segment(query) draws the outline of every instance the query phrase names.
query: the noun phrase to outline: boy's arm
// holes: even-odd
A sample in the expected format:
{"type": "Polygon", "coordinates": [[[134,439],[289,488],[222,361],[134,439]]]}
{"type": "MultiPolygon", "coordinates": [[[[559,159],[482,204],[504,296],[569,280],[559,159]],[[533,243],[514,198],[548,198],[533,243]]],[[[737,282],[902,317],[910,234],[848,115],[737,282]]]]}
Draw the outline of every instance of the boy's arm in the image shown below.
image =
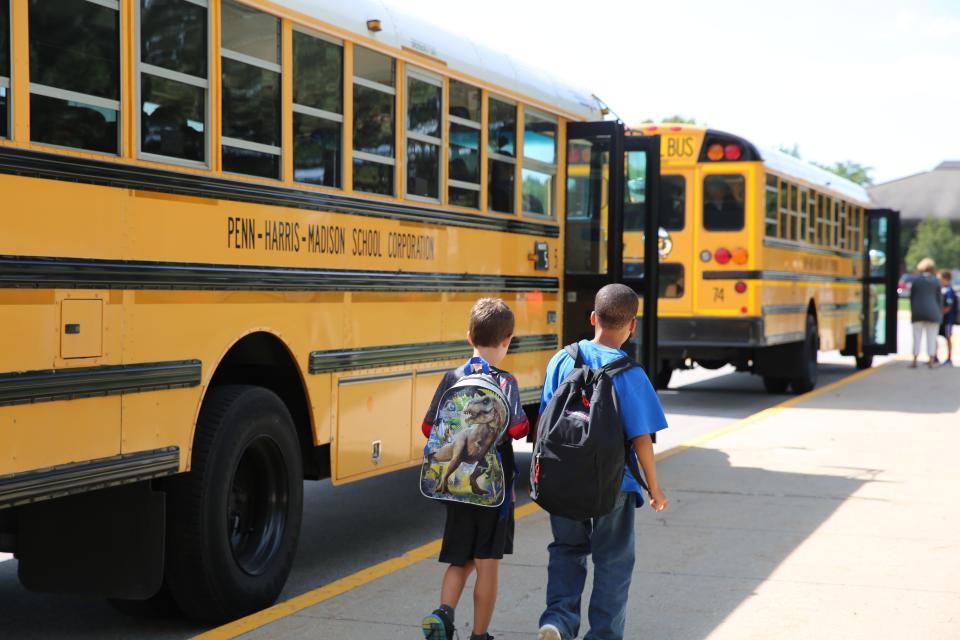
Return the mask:
{"type": "Polygon", "coordinates": [[[657,512],[663,512],[667,507],[669,502],[658,482],[652,440],[650,433],[633,438],[632,443],[648,486],[651,506],[657,512]]]}
{"type": "Polygon", "coordinates": [[[448,381],[449,371],[442,379],[435,392],[422,423],[421,428],[423,434],[425,438],[429,438],[443,393],[449,388],[450,384],[448,381]]]}
{"type": "Polygon", "coordinates": [[[530,428],[529,421],[523,409],[520,399],[519,387],[516,378],[511,375],[507,390],[507,395],[510,406],[511,418],[509,427],[507,432],[510,438],[517,440],[527,436],[530,428]]]}

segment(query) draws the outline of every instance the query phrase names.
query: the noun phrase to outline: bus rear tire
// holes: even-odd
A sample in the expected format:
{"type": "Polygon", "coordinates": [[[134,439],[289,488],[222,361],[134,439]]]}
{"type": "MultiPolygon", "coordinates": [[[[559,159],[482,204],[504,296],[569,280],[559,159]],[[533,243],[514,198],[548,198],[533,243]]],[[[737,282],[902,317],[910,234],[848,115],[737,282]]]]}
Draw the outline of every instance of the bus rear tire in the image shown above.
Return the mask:
{"type": "Polygon", "coordinates": [[[805,341],[796,344],[797,352],[795,361],[798,375],[790,379],[790,385],[795,393],[800,394],[809,392],[817,386],[818,370],[817,356],[819,348],[819,343],[816,319],[813,314],[808,314],[806,321],[805,341]]]}
{"type": "Polygon", "coordinates": [[[861,356],[856,356],[856,368],[859,370],[863,370],[870,369],[873,364],[873,355],[865,355],[861,356]]]}
{"type": "Polygon", "coordinates": [[[787,392],[789,385],[789,379],[779,377],[763,376],[763,383],[766,391],[771,394],[784,394],[787,392]]]}
{"type": "Polygon", "coordinates": [[[178,606],[188,617],[214,623],[235,619],[271,605],[277,599],[290,573],[297,545],[302,515],[303,481],[301,452],[295,426],[286,405],[274,392],[258,386],[227,385],[211,388],[199,415],[190,472],[171,479],[168,490],[167,557],[165,580],[178,606]]]}

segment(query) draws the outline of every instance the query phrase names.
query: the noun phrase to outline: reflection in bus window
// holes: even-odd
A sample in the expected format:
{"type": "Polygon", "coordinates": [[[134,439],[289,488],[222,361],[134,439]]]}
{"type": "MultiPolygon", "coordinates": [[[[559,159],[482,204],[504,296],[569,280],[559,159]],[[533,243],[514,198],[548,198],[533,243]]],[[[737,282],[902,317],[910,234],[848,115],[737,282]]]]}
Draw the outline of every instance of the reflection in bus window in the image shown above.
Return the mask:
{"type": "Polygon", "coordinates": [[[29,3],[30,103],[31,141],[114,154],[119,152],[119,100],[120,84],[119,9],[88,1],[62,0],[33,0],[29,3]]]}
{"type": "Polygon", "coordinates": [[[0,137],[9,137],[9,107],[10,75],[10,50],[9,27],[9,2],[0,2],[0,137]]]}
{"type": "Polygon", "coordinates": [[[515,105],[491,98],[489,101],[488,148],[489,166],[488,171],[488,207],[493,211],[504,213],[514,213],[515,171],[515,142],[517,121],[515,105]]]}
{"type": "Polygon", "coordinates": [[[480,159],[481,121],[481,90],[455,80],[449,80],[449,155],[448,198],[450,204],[477,209],[480,205],[480,159]]]}
{"type": "MultiPolygon", "coordinates": [[[[661,263],[658,268],[659,272],[658,285],[658,296],[661,298],[674,299],[683,297],[685,288],[685,270],[683,264],[675,263],[661,263]]],[[[630,278],[643,278],[645,270],[643,262],[626,262],[624,266],[624,276],[630,278]]]]}
{"type": "Polygon", "coordinates": [[[186,0],[140,0],[140,151],[145,154],[194,163],[207,163],[206,131],[208,54],[207,47],[208,9],[186,0]]]}
{"type": "Polygon", "coordinates": [[[394,134],[395,111],[395,59],[359,46],[354,46],[353,186],[355,190],[392,196],[394,192],[395,142],[394,134]]]}
{"type": "Polygon", "coordinates": [[[714,231],[734,231],[741,230],[744,225],[744,208],[745,178],[740,175],[713,175],[704,177],[703,202],[703,222],[705,230],[714,231]]]}
{"type": "Polygon", "coordinates": [[[437,201],[440,197],[440,161],[442,145],[442,104],[443,80],[439,77],[412,69],[408,71],[406,101],[407,105],[406,148],[407,195],[437,201]]]}
{"type": "Polygon", "coordinates": [[[528,111],[524,112],[524,125],[522,183],[523,212],[554,216],[554,180],[556,172],[556,144],[557,124],[555,119],[528,111]]]}
{"type": "Polygon", "coordinates": [[[293,31],[293,108],[294,179],[301,182],[331,187],[341,187],[341,168],[343,81],[343,47],[339,44],[298,31],[293,31]]]}
{"type": "MultiPolygon", "coordinates": [[[[668,231],[678,231],[683,230],[685,223],[685,201],[686,181],[684,176],[674,175],[661,175],[660,185],[659,226],[668,231]]],[[[628,176],[626,186],[624,217],[624,231],[643,231],[645,223],[645,201],[646,195],[645,178],[633,176],[631,172],[631,158],[634,154],[628,152],[627,165],[628,176]]],[[[636,172],[637,166],[632,170],[636,172]]]]}
{"type": "Polygon", "coordinates": [[[566,218],[565,267],[567,272],[583,274],[607,274],[607,236],[608,214],[607,191],[608,187],[607,176],[609,169],[609,142],[604,139],[570,139],[567,146],[567,175],[566,218]]]}
{"type": "Polygon", "coordinates": [[[280,20],[270,15],[226,0],[222,5],[222,153],[223,169],[227,171],[271,178],[279,178],[281,161],[281,105],[280,20]]]}
{"type": "Polygon", "coordinates": [[[765,200],[765,233],[767,237],[776,237],[778,232],[778,177],[769,173],[766,177],[765,200]]]}

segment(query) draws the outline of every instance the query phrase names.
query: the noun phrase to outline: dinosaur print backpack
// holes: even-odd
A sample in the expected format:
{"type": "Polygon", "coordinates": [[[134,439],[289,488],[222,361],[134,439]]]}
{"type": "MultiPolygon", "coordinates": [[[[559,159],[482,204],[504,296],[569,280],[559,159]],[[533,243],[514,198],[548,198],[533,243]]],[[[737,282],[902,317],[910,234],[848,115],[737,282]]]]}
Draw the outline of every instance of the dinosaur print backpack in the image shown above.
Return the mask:
{"type": "Polygon", "coordinates": [[[500,386],[491,374],[489,365],[479,357],[474,357],[464,367],[463,376],[445,391],[441,396],[425,450],[421,469],[420,486],[423,495],[430,498],[488,507],[499,507],[505,500],[505,475],[500,455],[496,448],[510,425],[510,413],[507,398],[500,386]]]}

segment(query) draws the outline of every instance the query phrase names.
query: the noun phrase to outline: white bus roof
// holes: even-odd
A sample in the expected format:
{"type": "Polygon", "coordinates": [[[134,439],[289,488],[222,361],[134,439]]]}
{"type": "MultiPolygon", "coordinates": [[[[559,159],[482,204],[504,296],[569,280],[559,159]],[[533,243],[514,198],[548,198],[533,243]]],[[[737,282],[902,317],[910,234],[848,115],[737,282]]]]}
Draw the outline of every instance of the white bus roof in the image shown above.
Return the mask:
{"type": "Polygon", "coordinates": [[[561,81],[547,73],[520,62],[502,53],[478,44],[463,35],[450,32],[403,13],[379,0],[281,0],[278,4],[330,25],[341,28],[397,49],[405,48],[442,61],[451,69],[501,88],[512,91],[562,111],[587,119],[598,120],[602,117],[596,100],[588,90],[561,81]],[[376,33],[367,29],[367,20],[381,20],[382,31],[376,33]]]}
{"type": "Polygon", "coordinates": [[[774,171],[805,180],[815,185],[830,189],[862,204],[870,204],[870,197],[865,188],[849,180],[774,148],[763,148],[761,152],[765,165],[774,171]]]}

